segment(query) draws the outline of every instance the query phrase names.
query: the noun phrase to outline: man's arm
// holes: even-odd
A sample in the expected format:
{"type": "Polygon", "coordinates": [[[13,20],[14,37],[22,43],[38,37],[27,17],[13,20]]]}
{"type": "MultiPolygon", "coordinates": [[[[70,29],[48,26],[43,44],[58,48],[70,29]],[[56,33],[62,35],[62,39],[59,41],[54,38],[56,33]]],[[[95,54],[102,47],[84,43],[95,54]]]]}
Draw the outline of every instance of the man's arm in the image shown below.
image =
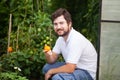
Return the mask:
{"type": "Polygon", "coordinates": [[[48,80],[53,74],[60,73],[70,73],[74,72],[74,71],[76,67],[76,65],[75,64],[67,63],[67,64],[57,68],[50,69],[45,75],[45,80],[48,80]]]}
{"type": "Polygon", "coordinates": [[[51,51],[47,51],[49,52],[45,52],[45,56],[48,63],[53,63],[57,60],[58,56],[59,55],[51,51]]]}
{"type": "Polygon", "coordinates": [[[73,73],[76,67],[76,64],[67,63],[67,64],[57,68],[50,69],[47,73],[49,75],[55,74],[58,73],[73,73]]]}

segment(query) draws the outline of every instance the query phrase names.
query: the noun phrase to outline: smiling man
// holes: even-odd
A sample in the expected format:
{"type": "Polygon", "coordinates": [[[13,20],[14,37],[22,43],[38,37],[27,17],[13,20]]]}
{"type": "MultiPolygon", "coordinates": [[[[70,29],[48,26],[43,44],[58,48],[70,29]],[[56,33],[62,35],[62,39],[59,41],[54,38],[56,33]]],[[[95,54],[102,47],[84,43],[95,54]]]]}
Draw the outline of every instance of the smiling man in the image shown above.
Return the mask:
{"type": "Polygon", "coordinates": [[[57,80],[94,80],[96,75],[97,58],[97,54],[95,49],[94,47],[88,39],[84,37],[81,33],[77,32],[72,26],[72,21],[70,13],[65,9],[61,8],[57,10],[52,14],[52,21],[54,26],[54,30],[58,35],[59,36],[57,40],[56,39],[56,43],[52,50],[48,51],[43,51],[45,52],[45,56],[47,61],[47,63],[43,68],[43,72],[45,75],[45,80],[50,80],[48,79],[57,80]],[[65,62],[57,62],[58,57],[59,59],[59,54],[62,54],[63,57],[65,62]]]}

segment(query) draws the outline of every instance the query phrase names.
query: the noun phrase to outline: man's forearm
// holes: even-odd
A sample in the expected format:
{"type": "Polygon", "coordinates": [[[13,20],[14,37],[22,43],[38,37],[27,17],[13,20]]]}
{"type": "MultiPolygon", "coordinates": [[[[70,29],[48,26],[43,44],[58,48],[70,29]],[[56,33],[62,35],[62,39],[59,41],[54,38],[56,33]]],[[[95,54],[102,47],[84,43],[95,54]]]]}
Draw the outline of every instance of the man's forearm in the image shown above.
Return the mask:
{"type": "Polygon", "coordinates": [[[54,63],[57,59],[57,55],[53,53],[51,55],[49,54],[45,54],[47,62],[50,63],[54,63]]]}
{"type": "Polygon", "coordinates": [[[64,65],[60,67],[49,70],[48,73],[50,74],[63,73],[73,73],[75,69],[76,65],[72,64],[73,65],[69,64],[65,64],[67,65],[64,65]]]}
{"type": "Polygon", "coordinates": [[[50,55],[47,55],[46,57],[46,61],[49,63],[54,63],[55,61],[54,57],[50,55]]]}

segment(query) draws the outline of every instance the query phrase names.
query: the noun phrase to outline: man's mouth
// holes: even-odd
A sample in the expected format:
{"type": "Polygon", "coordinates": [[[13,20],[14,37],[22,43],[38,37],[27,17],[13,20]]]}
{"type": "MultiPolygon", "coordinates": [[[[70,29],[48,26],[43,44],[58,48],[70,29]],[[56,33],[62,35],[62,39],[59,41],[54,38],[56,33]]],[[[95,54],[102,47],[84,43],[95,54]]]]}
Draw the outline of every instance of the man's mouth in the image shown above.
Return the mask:
{"type": "Polygon", "coordinates": [[[62,31],[62,29],[58,29],[57,32],[62,31]]]}
{"type": "Polygon", "coordinates": [[[61,29],[58,29],[57,31],[58,33],[64,30],[61,29]]]}

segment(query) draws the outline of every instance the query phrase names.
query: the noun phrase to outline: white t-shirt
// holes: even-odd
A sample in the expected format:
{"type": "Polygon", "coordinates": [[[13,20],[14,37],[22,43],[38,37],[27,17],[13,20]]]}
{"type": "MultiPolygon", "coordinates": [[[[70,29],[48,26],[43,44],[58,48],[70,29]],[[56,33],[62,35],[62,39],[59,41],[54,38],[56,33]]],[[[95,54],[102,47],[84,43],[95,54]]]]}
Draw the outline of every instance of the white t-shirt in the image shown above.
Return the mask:
{"type": "Polygon", "coordinates": [[[71,30],[69,35],[66,41],[65,41],[63,37],[59,37],[56,42],[55,47],[54,45],[53,52],[54,52],[58,54],[62,54],[63,57],[66,63],[71,63],[76,64],[77,68],[83,69],[88,71],[93,78],[95,78],[96,73],[97,59],[97,54],[95,49],[89,40],[87,39],[81,34],[72,28],[72,30],[71,30]]]}

